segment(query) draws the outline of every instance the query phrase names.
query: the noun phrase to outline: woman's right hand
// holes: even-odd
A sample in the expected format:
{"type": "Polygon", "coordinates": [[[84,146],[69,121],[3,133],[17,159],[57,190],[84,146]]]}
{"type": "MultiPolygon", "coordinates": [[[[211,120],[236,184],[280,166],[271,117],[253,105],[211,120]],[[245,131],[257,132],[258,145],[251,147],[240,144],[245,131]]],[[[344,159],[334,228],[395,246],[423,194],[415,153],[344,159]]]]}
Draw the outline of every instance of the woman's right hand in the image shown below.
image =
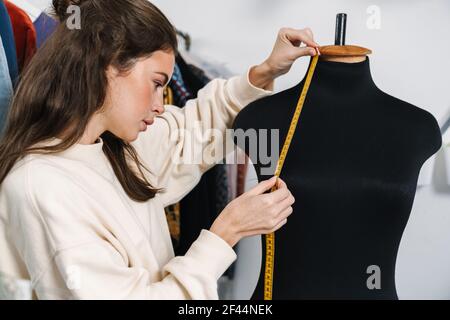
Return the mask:
{"type": "Polygon", "coordinates": [[[274,232],[283,226],[287,221],[287,217],[293,212],[292,205],[295,200],[284,181],[274,176],[270,179],[261,182],[253,188],[235,199],[228,204],[211,226],[210,231],[218,235],[232,247],[244,237],[262,234],[268,234],[274,232]],[[270,193],[264,193],[272,188],[276,184],[277,190],[270,193]]]}

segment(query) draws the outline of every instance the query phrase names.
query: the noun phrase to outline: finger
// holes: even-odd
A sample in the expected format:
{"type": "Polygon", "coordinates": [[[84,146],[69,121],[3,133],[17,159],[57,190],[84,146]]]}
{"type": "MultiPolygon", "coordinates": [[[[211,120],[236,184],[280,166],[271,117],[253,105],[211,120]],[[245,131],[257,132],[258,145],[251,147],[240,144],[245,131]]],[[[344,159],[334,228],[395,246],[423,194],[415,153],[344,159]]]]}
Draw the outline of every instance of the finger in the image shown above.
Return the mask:
{"type": "Polygon", "coordinates": [[[271,189],[276,183],[277,176],[273,176],[272,178],[261,182],[251,189],[245,194],[250,195],[259,195],[271,189]]]}
{"type": "Polygon", "coordinates": [[[315,47],[319,46],[308,33],[307,31],[288,28],[284,29],[283,30],[285,35],[288,40],[292,43],[294,43],[300,41],[311,47],[315,47]]]}
{"type": "Polygon", "coordinates": [[[274,232],[281,228],[283,225],[287,223],[287,218],[283,218],[285,219],[281,219],[274,227],[268,228],[258,228],[250,230],[246,230],[246,231],[242,233],[243,237],[247,237],[257,235],[273,233],[274,232]]]}
{"type": "Polygon", "coordinates": [[[306,28],[302,30],[304,30],[304,31],[312,41],[312,44],[314,45],[306,44],[314,47],[319,47],[320,45],[315,41],[313,33],[311,29],[310,28],[306,28]]]}
{"type": "Polygon", "coordinates": [[[277,183],[277,189],[279,189],[285,187],[287,188],[287,186],[285,182],[280,178],[278,178],[277,183]]]}
{"type": "Polygon", "coordinates": [[[274,208],[275,212],[279,213],[278,214],[277,217],[288,208],[292,206],[295,202],[295,198],[289,193],[289,196],[277,203],[274,208]]]}
{"type": "Polygon", "coordinates": [[[287,219],[284,219],[280,221],[273,229],[268,232],[271,233],[272,233],[278,230],[287,223],[287,219]]]}
{"type": "Polygon", "coordinates": [[[248,230],[243,233],[245,237],[246,236],[249,236],[259,234],[266,234],[274,232],[277,230],[287,222],[287,218],[286,218],[278,220],[274,225],[272,225],[268,224],[268,226],[264,228],[257,228],[253,230],[248,230]]]}
{"type": "Polygon", "coordinates": [[[287,187],[282,187],[270,193],[261,195],[261,197],[265,198],[269,201],[267,202],[276,204],[289,197],[291,194],[287,187]]]}
{"type": "Polygon", "coordinates": [[[291,206],[287,208],[280,213],[279,217],[276,217],[281,220],[288,218],[293,212],[293,209],[291,206]]]}
{"type": "Polygon", "coordinates": [[[306,28],[304,29],[305,31],[316,44],[315,49],[316,49],[316,53],[315,51],[314,55],[318,54],[319,56],[321,55],[319,50],[319,46],[315,40],[314,41],[314,36],[310,28],[306,28]]]}
{"type": "Polygon", "coordinates": [[[275,185],[275,190],[286,187],[287,189],[287,186],[285,182],[284,182],[279,176],[275,185]]]}
{"type": "Polygon", "coordinates": [[[310,28],[307,28],[303,29],[308,36],[309,36],[311,40],[315,42],[314,40],[314,36],[311,29],[310,28]]]}
{"type": "Polygon", "coordinates": [[[286,187],[287,189],[287,186],[285,182],[279,177],[278,178],[274,187],[275,189],[274,191],[279,189],[282,188],[286,187]]]}
{"type": "Polygon", "coordinates": [[[305,56],[315,56],[317,53],[316,49],[308,47],[301,47],[299,48],[295,48],[295,52],[294,53],[295,57],[294,57],[295,59],[298,58],[305,56]]]}

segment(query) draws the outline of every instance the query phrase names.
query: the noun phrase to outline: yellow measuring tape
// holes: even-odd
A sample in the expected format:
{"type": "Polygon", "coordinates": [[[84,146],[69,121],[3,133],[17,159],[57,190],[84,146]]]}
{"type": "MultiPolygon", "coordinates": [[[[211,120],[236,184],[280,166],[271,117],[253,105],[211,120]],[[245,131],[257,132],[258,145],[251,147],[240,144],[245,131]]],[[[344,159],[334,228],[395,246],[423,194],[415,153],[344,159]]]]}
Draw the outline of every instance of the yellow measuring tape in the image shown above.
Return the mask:
{"type": "MultiPolygon", "coordinates": [[[[275,173],[275,176],[279,177],[293,137],[306,97],[317,63],[319,55],[315,55],[312,60],[299,100],[286,137],[277,165],[275,173]]],[[[266,256],[265,265],[264,288],[264,300],[272,300],[273,290],[273,281],[275,245],[275,233],[266,234],[266,256]]],[[[271,192],[276,191],[276,184],[271,190],[271,192]]]]}

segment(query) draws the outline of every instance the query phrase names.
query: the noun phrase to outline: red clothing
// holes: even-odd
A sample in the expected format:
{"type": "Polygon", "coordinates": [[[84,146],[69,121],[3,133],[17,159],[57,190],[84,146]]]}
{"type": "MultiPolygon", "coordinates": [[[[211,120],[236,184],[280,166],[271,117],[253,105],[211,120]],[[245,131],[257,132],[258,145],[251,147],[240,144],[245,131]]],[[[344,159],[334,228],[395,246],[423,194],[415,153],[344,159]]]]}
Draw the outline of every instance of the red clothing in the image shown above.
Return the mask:
{"type": "Polygon", "coordinates": [[[16,44],[17,60],[20,72],[30,60],[35,53],[37,49],[36,42],[36,32],[33,24],[31,20],[27,14],[21,9],[12,3],[8,1],[4,1],[6,7],[12,23],[15,41],[16,44]]]}

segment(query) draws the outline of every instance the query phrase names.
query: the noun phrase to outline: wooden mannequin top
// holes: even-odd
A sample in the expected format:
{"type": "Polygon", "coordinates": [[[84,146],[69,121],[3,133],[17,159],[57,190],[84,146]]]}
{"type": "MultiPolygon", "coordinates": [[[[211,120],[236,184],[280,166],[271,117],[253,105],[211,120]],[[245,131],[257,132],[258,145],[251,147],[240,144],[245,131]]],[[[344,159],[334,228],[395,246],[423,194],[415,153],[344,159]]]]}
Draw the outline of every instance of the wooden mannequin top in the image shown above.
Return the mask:
{"type": "Polygon", "coordinates": [[[365,60],[367,55],[371,54],[372,52],[371,50],[363,47],[351,45],[329,45],[325,46],[319,47],[320,55],[321,53],[320,59],[324,61],[330,61],[348,63],[354,63],[361,62],[365,60]]]}

